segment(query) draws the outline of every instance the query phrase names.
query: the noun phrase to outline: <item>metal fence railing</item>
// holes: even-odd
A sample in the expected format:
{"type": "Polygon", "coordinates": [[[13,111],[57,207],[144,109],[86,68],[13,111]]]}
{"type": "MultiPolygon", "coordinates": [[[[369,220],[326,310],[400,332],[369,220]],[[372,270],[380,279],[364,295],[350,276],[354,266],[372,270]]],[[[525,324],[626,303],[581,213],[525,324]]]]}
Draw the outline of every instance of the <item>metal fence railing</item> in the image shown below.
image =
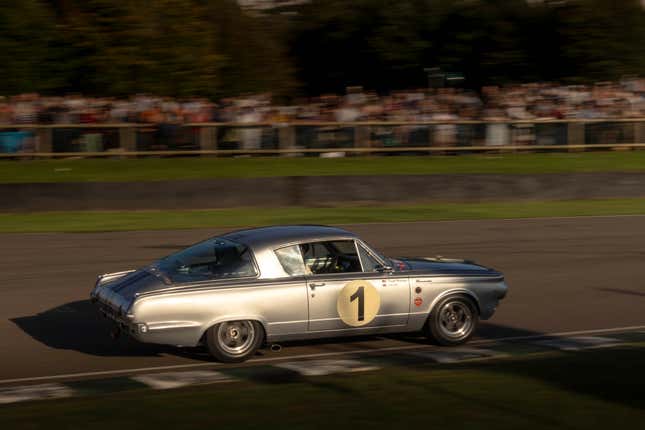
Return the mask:
{"type": "Polygon", "coordinates": [[[200,155],[215,156],[248,155],[299,155],[340,156],[362,154],[417,154],[510,151],[575,151],[619,148],[632,149],[645,147],[645,118],[630,119],[521,121],[452,121],[404,122],[378,121],[345,123],[328,122],[258,123],[253,124],[233,123],[198,123],[177,125],[167,124],[158,125],[125,123],[109,124],[0,125],[0,158],[44,158],[78,156],[85,157],[200,155]]]}

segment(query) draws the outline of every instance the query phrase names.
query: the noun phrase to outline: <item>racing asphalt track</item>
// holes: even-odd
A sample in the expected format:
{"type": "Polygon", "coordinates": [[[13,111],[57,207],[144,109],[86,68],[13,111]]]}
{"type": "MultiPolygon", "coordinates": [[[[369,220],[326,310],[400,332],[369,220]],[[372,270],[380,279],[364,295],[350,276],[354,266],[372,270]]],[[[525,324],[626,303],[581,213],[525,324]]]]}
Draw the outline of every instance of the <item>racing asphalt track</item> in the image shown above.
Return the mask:
{"type": "MultiPolygon", "coordinates": [[[[477,335],[480,339],[614,328],[645,325],[645,216],[430,222],[356,225],[346,226],[389,256],[441,256],[468,258],[503,271],[510,286],[509,294],[492,320],[481,325],[477,335]]],[[[87,299],[97,274],[137,267],[208,236],[220,233],[222,229],[200,230],[70,234],[0,234],[0,382],[12,379],[181,365],[198,367],[210,362],[210,358],[200,349],[184,350],[160,346],[138,344],[124,337],[115,341],[109,338],[109,323],[100,317],[87,299]]],[[[373,337],[289,344],[280,352],[262,351],[265,359],[386,348],[408,348],[424,341],[417,336],[401,337],[373,337]]]]}

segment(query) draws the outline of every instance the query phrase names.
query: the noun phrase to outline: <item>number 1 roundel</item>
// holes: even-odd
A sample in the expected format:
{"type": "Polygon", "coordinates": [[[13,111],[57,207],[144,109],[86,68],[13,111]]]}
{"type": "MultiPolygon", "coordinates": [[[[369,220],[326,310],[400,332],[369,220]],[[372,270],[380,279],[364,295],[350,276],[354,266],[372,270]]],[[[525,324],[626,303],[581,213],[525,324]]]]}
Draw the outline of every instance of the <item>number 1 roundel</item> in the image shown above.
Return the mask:
{"type": "Polygon", "coordinates": [[[380,306],[380,297],[376,288],[368,281],[356,280],[346,284],[340,292],[337,301],[337,310],[340,317],[344,323],[350,326],[357,327],[365,325],[371,322],[377,314],[380,306]]]}

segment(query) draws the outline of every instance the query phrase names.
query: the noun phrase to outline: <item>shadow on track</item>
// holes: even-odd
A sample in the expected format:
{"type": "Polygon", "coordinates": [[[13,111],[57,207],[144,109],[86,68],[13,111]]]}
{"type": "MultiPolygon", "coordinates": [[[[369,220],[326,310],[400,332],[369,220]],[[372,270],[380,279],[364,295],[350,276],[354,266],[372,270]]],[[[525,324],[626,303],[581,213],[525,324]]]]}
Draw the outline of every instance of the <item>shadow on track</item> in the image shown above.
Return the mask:
{"type": "MultiPolygon", "coordinates": [[[[100,315],[95,306],[87,300],[80,300],[64,304],[35,315],[13,318],[12,322],[34,339],[52,348],[78,351],[86,354],[98,356],[148,357],[169,354],[197,360],[208,361],[213,360],[204,348],[177,348],[169,346],[139,343],[125,334],[114,340],[110,335],[113,326],[111,322],[100,315]]],[[[355,336],[332,339],[321,339],[302,341],[290,341],[283,344],[286,349],[298,347],[315,347],[317,353],[328,353],[359,349],[363,350],[378,349],[385,345],[376,342],[385,338],[402,342],[403,345],[410,344],[429,345],[430,341],[419,333],[409,333],[405,334],[381,336],[371,335],[355,336]]],[[[538,334],[524,330],[484,323],[478,329],[477,338],[492,339],[502,337],[538,334]]],[[[259,355],[268,355],[287,358],[287,354],[276,354],[267,349],[259,351],[259,355]]]]}
{"type": "Polygon", "coordinates": [[[197,348],[180,349],[167,346],[141,343],[136,341],[125,334],[114,340],[109,334],[113,326],[111,322],[100,315],[95,306],[91,304],[89,300],[82,300],[68,303],[32,316],[14,318],[10,320],[26,333],[36,340],[52,348],[78,351],[87,354],[99,356],[143,356],[159,356],[163,354],[169,354],[197,359],[210,360],[209,356],[204,353],[200,354],[197,348]]]}

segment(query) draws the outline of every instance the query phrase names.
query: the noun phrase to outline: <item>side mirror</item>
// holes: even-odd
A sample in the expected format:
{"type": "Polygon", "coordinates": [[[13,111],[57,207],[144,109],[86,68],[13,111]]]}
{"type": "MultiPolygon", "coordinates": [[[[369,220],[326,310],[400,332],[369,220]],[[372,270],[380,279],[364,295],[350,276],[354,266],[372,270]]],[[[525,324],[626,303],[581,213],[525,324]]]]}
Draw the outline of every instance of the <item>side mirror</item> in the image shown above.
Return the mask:
{"type": "Polygon", "coordinates": [[[393,268],[391,266],[383,265],[377,265],[376,264],[375,269],[378,272],[385,273],[389,273],[393,272],[393,268]]]}

